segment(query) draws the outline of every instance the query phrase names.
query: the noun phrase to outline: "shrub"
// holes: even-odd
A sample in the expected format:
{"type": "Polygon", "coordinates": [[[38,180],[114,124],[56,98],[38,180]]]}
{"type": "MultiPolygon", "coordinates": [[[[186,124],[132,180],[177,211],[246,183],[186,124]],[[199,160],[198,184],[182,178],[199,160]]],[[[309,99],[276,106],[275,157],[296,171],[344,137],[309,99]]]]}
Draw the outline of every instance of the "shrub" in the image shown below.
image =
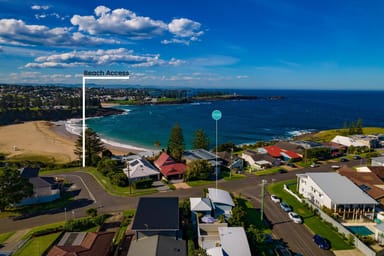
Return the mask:
{"type": "Polygon", "coordinates": [[[134,181],[133,184],[132,184],[135,189],[143,189],[152,187],[153,181],[152,179],[148,178],[140,180],[138,180],[134,181]]]}

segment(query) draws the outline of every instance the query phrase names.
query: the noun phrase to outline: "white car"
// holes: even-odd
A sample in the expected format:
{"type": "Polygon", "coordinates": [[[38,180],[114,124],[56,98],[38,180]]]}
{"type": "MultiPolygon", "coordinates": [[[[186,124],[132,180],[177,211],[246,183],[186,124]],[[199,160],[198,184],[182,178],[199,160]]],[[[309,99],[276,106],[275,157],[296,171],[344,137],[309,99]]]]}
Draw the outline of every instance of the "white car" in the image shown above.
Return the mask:
{"type": "Polygon", "coordinates": [[[297,213],[293,212],[289,212],[288,215],[291,220],[295,223],[301,224],[302,223],[302,219],[297,213]]]}
{"type": "Polygon", "coordinates": [[[281,202],[280,198],[273,194],[271,196],[271,200],[276,203],[280,203],[281,202]]]}

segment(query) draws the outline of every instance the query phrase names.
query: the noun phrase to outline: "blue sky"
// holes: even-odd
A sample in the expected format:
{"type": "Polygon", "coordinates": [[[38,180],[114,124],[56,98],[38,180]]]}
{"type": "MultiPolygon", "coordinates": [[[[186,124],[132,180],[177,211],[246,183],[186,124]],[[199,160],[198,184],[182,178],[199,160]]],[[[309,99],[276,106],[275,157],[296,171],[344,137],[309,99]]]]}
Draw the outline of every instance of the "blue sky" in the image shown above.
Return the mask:
{"type": "Polygon", "coordinates": [[[210,0],[178,1],[174,0],[78,1],[0,0],[0,83],[57,83],[80,84],[83,70],[128,70],[131,74],[128,84],[188,87],[274,89],[371,89],[383,90],[384,86],[384,2],[379,0],[365,1],[351,0],[347,1],[267,0],[248,0],[226,1],[210,0]]]}

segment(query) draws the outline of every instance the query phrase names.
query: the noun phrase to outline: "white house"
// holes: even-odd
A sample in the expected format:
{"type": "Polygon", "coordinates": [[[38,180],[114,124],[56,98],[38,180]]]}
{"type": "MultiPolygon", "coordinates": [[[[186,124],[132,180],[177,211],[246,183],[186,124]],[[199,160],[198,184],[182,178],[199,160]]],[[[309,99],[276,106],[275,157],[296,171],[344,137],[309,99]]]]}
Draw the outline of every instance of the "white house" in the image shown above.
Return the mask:
{"type": "Polygon", "coordinates": [[[245,231],[243,227],[219,227],[218,229],[220,240],[220,246],[207,249],[207,254],[211,256],[252,256],[249,245],[245,231]]]}
{"type": "Polygon", "coordinates": [[[128,161],[127,162],[127,168],[123,169],[123,171],[130,181],[133,181],[142,179],[147,178],[151,178],[155,180],[159,180],[160,176],[160,174],[159,170],[155,167],[148,161],[144,158],[139,158],[128,161]]]}
{"type": "Polygon", "coordinates": [[[331,142],[332,142],[349,147],[351,146],[358,147],[362,147],[367,146],[367,144],[360,141],[356,139],[344,136],[343,136],[338,135],[333,138],[331,142]]]}
{"type": "Polygon", "coordinates": [[[372,198],[347,178],[337,173],[306,173],[304,174],[297,174],[298,180],[298,190],[300,194],[319,207],[325,207],[348,218],[351,214],[355,218],[365,216],[373,218],[374,210],[378,202],[372,198]]]}

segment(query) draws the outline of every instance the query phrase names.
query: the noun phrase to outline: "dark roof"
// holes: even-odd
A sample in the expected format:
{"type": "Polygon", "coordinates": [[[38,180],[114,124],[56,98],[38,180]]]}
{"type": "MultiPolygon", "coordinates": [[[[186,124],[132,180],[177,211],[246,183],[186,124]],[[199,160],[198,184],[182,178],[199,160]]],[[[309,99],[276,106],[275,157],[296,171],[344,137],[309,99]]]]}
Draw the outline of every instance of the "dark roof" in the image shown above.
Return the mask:
{"type": "Polygon", "coordinates": [[[179,230],[179,216],[178,197],[141,197],[139,201],[132,227],[133,230],[154,230],[158,231],[167,230],[179,230]]]}
{"type": "Polygon", "coordinates": [[[147,237],[137,240],[132,241],[129,249],[128,256],[144,255],[147,256],[187,256],[186,241],[182,240],[177,240],[173,238],[164,236],[160,236],[156,235],[157,236],[153,236],[147,237]]]}
{"type": "Polygon", "coordinates": [[[20,173],[21,177],[28,179],[31,178],[38,177],[39,172],[39,168],[36,168],[27,167],[20,169],[20,173]]]}

